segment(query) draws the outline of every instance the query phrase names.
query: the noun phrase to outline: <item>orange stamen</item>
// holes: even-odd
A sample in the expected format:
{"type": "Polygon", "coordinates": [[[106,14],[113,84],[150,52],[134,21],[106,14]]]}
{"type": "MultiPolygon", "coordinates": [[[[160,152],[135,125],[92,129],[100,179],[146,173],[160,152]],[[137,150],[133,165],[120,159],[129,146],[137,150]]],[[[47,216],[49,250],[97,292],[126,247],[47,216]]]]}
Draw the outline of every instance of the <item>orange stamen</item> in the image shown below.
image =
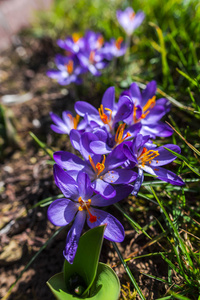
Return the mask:
{"type": "Polygon", "coordinates": [[[132,20],[134,19],[135,15],[135,13],[133,12],[129,14],[129,19],[132,20]]]}
{"type": "Polygon", "coordinates": [[[148,149],[144,147],[142,152],[138,158],[138,160],[140,160],[143,168],[147,162],[148,162],[150,165],[152,161],[155,157],[159,156],[159,155],[158,151],[152,150],[146,150],[148,149]]]}
{"type": "Polygon", "coordinates": [[[72,38],[75,44],[76,43],[79,41],[80,37],[81,36],[77,33],[73,33],[72,36],[72,38]]]}
{"type": "Polygon", "coordinates": [[[99,163],[99,162],[96,164],[96,168],[98,171],[97,170],[97,174],[98,176],[101,172],[102,174],[102,172],[105,168],[105,159],[106,159],[105,155],[103,155],[103,159],[102,163],[99,163]]]}
{"type": "Polygon", "coordinates": [[[90,217],[89,221],[92,223],[96,222],[97,218],[96,216],[92,215],[90,211],[89,210],[91,202],[91,199],[88,199],[88,201],[85,201],[81,199],[83,198],[79,197],[78,201],[80,205],[79,207],[79,211],[87,210],[88,213],[90,217]]]}
{"type": "Polygon", "coordinates": [[[108,124],[110,128],[110,130],[112,129],[110,124],[112,117],[112,110],[108,108],[105,108],[105,110],[109,111],[110,115],[109,113],[109,117],[104,113],[104,109],[102,104],[101,103],[99,110],[98,108],[99,114],[101,119],[104,124],[108,124]]]}
{"type": "Polygon", "coordinates": [[[146,117],[150,112],[151,109],[155,106],[156,102],[156,96],[153,96],[152,98],[148,100],[146,104],[145,104],[143,108],[143,112],[140,118],[138,120],[136,117],[136,112],[137,108],[134,104],[133,116],[133,120],[135,124],[136,123],[140,121],[146,117]]]}
{"type": "Polygon", "coordinates": [[[96,62],[95,61],[95,52],[93,49],[90,53],[89,57],[89,61],[92,63],[96,62]]]}
{"type": "Polygon", "coordinates": [[[93,169],[95,172],[96,174],[96,167],[93,161],[91,156],[89,154],[89,159],[90,163],[93,168],[93,169]]]}
{"type": "Polygon", "coordinates": [[[76,117],[73,117],[71,114],[67,114],[67,115],[70,119],[73,124],[73,129],[77,129],[78,124],[80,119],[80,117],[77,113],[76,117]]]}
{"type": "Polygon", "coordinates": [[[156,96],[154,96],[150,99],[149,99],[143,108],[143,112],[145,113],[146,111],[151,109],[155,106],[156,102],[155,99],[156,101],[156,96]]]}
{"type": "Polygon", "coordinates": [[[118,37],[115,43],[117,49],[120,50],[122,42],[123,42],[123,38],[122,37],[118,37]]]}
{"type": "Polygon", "coordinates": [[[116,144],[119,144],[123,142],[126,138],[131,136],[132,135],[128,132],[124,138],[123,137],[124,131],[126,124],[124,123],[122,124],[120,124],[117,129],[115,136],[115,140],[116,144]]]}
{"type": "Polygon", "coordinates": [[[65,65],[68,73],[71,74],[73,73],[73,60],[69,60],[69,62],[65,65]]]}
{"type": "Polygon", "coordinates": [[[104,42],[104,40],[103,36],[100,36],[97,40],[97,49],[101,48],[104,42]]]}
{"type": "Polygon", "coordinates": [[[138,106],[134,105],[133,117],[134,123],[137,123],[138,122],[136,116],[137,107],[138,106]]]}
{"type": "Polygon", "coordinates": [[[90,164],[91,164],[93,169],[98,177],[99,174],[100,175],[105,168],[105,159],[106,159],[105,155],[103,155],[103,159],[102,163],[98,162],[96,165],[96,167],[93,161],[91,156],[89,154],[89,158],[90,164]]]}

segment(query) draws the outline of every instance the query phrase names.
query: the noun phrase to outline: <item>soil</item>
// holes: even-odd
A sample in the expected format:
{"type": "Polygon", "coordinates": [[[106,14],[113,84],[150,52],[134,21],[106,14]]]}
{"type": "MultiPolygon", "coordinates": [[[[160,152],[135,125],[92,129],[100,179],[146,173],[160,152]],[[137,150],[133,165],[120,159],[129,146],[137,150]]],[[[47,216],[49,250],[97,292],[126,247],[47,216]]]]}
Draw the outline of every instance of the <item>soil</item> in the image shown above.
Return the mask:
{"type": "MultiPolygon", "coordinates": [[[[6,105],[6,114],[11,122],[14,135],[5,146],[1,157],[0,180],[1,201],[0,206],[0,295],[3,299],[16,300],[33,300],[46,299],[50,300],[54,298],[45,282],[54,274],[61,271],[64,259],[62,254],[68,228],[61,231],[45,248],[25,271],[9,295],[7,294],[10,287],[17,279],[32,258],[57,229],[47,219],[47,207],[32,208],[40,200],[56,195],[60,193],[54,182],[52,170],[52,164],[49,164],[49,157],[35,142],[29,134],[30,130],[43,142],[55,150],[70,150],[70,144],[68,138],[54,133],[50,128],[51,120],[48,113],[52,111],[60,115],[63,110],[73,110],[73,87],[61,87],[45,75],[50,62],[53,58],[54,52],[51,40],[45,39],[38,41],[27,37],[18,48],[11,48],[1,55],[0,62],[1,66],[0,77],[0,96],[11,95],[19,95],[15,98],[9,96],[10,105],[6,105]],[[23,102],[23,94],[28,95],[29,101],[23,102]]],[[[156,299],[165,293],[165,285],[149,278],[141,273],[145,273],[164,278],[167,274],[167,268],[158,255],[150,258],[131,260],[128,265],[147,299],[156,299]]],[[[112,207],[108,210],[123,223],[126,233],[126,239],[118,246],[124,258],[132,257],[160,250],[159,244],[148,245],[148,239],[142,234],[135,231],[116,208],[112,207]]],[[[123,267],[111,243],[105,240],[103,246],[100,261],[108,263],[119,276],[123,289],[123,294],[129,292],[129,288],[123,287],[128,285],[130,280],[123,267]]],[[[148,224],[152,219],[151,210],[142,214],[137,212],[136,208],[140,205],[145,207],[145,203],[133,199],[125,200],[122,204],[124,210],[130,213],[141,226],[148,224]]],[[[94,102],[94,95],[89,94],[89,98],[81,92],[82,87],[80,85],[79,90],[83,100],[94,102]]],[[[159,233],[152,227],[147,231],[151,236],[155,236],[159,233]]],[[[130,292],[135,289],[130,284],[130,292]]],[[[132,299],[128,295],[126,299],[132,299]]]]}

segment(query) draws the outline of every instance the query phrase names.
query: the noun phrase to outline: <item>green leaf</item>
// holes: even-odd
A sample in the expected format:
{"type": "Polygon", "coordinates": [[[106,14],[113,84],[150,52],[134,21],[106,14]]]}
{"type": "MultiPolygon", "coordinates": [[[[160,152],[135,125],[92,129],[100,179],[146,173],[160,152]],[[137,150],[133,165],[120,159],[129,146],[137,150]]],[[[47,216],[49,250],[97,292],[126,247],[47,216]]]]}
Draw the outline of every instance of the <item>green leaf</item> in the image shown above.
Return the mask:
{"type": "MultiPolygon", "coordinates": [[[[98,300],[117,300],[119,297],[120,289],[120,285],[119,280],[117,276],[113,270],[108,266],[102,263],[99,263],[95,279],[92,286],[91,287],[90,291],[90,295],[83,299],[98,300]]],[[[57,274],[56,274],[52,277],[51,277],[47,283],[52,292],[58,300],[73,300],[80,299],[80,297],[68,293],[66,285],[64,278],[64,273],[62,272],[57,274]]]]}
{"type": "Polygon", "coordinates": [[[75,297],[74,295],[68,294],[66,285],[64,279],[63,272],[56,274],[47,281],[47,284],[50,289],[56,298],[57,299],[61,300],[80,299],[79,297],[75,297]]]}
{"type": "Polygon", "coordinates": [[[89,299],[96,300],[116,300],[119,298],[120,290],[120,283],[118,278],[116,274],[108,265],[101,263],[98,264],[97,274],[94,282],[92,286],[90,291],[90,295],[89,299]]]}
{"type": "Polygon", "coordinates": [[[66,283],[69,283],[71,277],[77,274],[84,280],[87,287],[82,295],[83,296],[87,295],[94,281],[96,275],[99,258],[103,240],[104,232],[106,225],[102,226],[98,226],[86,232],[80,239],[76,255],[73,264],[70,264],[66,259],[64,265],[64,278],[66,283]]]}

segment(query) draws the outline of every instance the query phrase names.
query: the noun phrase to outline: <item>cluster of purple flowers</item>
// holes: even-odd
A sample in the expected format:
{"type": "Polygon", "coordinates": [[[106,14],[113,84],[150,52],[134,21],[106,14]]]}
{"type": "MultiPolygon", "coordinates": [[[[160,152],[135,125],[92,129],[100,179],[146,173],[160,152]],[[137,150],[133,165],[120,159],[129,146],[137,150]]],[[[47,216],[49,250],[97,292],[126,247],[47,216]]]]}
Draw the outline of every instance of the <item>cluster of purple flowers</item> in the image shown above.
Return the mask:
{"type": "Polygon", "coordinates": [[[164,148],[170,149],[179,154],[181,149],[176,145],[168,144],[159,147],[152,141],[157,137],[168,137],[173,133],[170,127],[160,120],[170,109],[170,104],[167,99],[163,98],[156,100],[156,82],[152,81],[147,85],[145,90],[141,91],[136,83],[132,83],[129,89],[123,92],[120,96],[118,102],[115,102],[115,87],[108,88],[104,94],[99,109],[84,101],[75,102],[76,117],[69,111],[63,112],[62,118],[51,112],[51,117],[54,123],[51,127],[56,133],[69,134],[72,146],[80,153],[81,157],[69,152],[59,151],[54,153],[54,172],[55,182],[63,194],[65,198],[55,200],[48,208],[48,219],[57,226],[64,226],[75,220],[68,233],[64,256],[69,262],[73,263],[81,233],[86,220],[90,228],[106,223],[105,238],[111,241],[120,242],[124,240],[124,230],[122,224],[113,216],[107,212],[98,208],[111,205],[125,198],[130,194],[137,195],[144,178],[144,171],[163,181],[180,186],[184,185],[183,180],[173,172],[161,167],[173,161],[177,157],[164,148]]]}
{"type": "MultiPolygon", "coordinates": [[[[58,40],[57,43],[60,48],[64,49],[66,55],[57,54],[55,58],[55,63],[57,67],[57,70],[51,70],[47,71],[47,75],[52,78],[57,80],[60,85],[68,85],[73,82],[79,85],[82,81],[81,78],[81,74],[88,72],[95,76],[101,76],[101,70],[104,69],[113,58],[123,56],[126,52],[128,46],[120,35],[116,40],[113,37],[110,41],[104,42],[104,38],[102,34],[91,31],[87,31],[84,36],[80,36],[77,32],[63,40],[58,40]]],[[[134,30],[141,25],[145,16],[142,11],[135,13],[131,7],[127,7],[125,11],[117,10],[116,16],[119,23],[123,28],[129,38],[134,30]]]]}
{"type": "Polygon", "coordinates": [[[100,70],[105,68],[108,64],[114,57],[118,57],[124,55],[127,48],[124,42],[122,37],[120,37],[116,40],[112,39],[108,42],[104,42],[104,38],[100,33],[96,33],[92,31],[87,31],[85,35],[81,37],[76,33],[68,37],[64,40],[58,40],[57,42],[58,46],[65,50],[66,56],[59,54],[55,57],[55,62],[58,70],[49,70],[47,73],[48,76],[57,80],[59,84],[63,85],[67,85],[73,82],[77,84],[81,84],[81,74],[88,72],[95,76],[101,75],[100,70]]]}

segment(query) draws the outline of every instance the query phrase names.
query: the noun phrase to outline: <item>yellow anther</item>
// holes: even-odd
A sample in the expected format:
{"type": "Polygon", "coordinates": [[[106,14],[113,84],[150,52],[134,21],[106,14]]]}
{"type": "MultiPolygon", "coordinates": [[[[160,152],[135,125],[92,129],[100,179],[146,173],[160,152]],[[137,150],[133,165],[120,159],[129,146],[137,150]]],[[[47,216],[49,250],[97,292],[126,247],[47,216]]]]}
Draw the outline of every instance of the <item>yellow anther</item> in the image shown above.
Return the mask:
{"type": "Polygon", "coordinates": [[[119,144],[123,142],[126,138],[131,136],[132,135],[128,132],[124,138],[123,137],[124,131],[126,124],[124,123],[122,124],[120,124],[117,129],[115,136],[115,140],[116,144],[119,144]]]}
{"type": "Polygon", "coordinates": [[[74,129],[78,129],[77,128],[80,118],[81,117],[77,114],[73,121],[74,121],[74,129]]]}
{"type": "Polygon", "coordinates": [[[139,159],[142,165],[143,168],[147,162],[150,164],[151,164],[152,160],[158,156],[159,156],[159,155],[158,151],[152,150],[146,150],[148,149],[144,147],[142,152],[138,158],[138,161],[139,159]]]}
{"type": "Polygon", "coordinates": [[[110,123],[112,119],[112,110],[108,108],[105,108],[105,110],[109,112],[110,113],[108,117],[104,112],[104,110],[103,106],[101,103],[99,110],[98,108],[99,114],[101,119],[104,124],[108,124],[110,128],[111,131],[112,128],[110,123]]]}
{"type": "Polygon", "coordinates": [[[105,155],[103,155],[103,159],[102,163],[99,163],[99,161],[96,165],[96,169],[98,170],[97,173],[97,177],[101,172],[102,174],[102,172],[105,168],[105,159],[106,159],[105,155]]]}
{"type": "Polygon", "coordinates": [[[96,165],[96,167],[93,161],[91,156],[89,154],[89,160],[91,165],[97,176],[101,173],[102,173],[102,172],[105,168],[105,159],[106,159],[105,155],[103,155],[103,159],[102,163],[98,162],[96,165]]]}
{"type": "Polygon", "coordinates": [[[93,161],[91,156],[89,154],[89,160],[92,167],[96,174],[96,167],[93,161]]]}
{"type": "Polygon", "coordinates": [[[73,125],[73,129],[77,129],[78,124],[80,119],[80,117],[77,113],[76,117],[74,117],[70,114],[67,114],[67,115],[70,119],[73,125]]]}
{"type": "Polygon", "coordinates": [[[89,221],[92,223],[94,223],[97,219],[97,217],[91,214],[91,212],[89,210],[91,202],[91,199],[89,199],[86,201],[82,200],[81,196],[80,198],[79,196],[78,201],[80,205],[78,209],[80,211],[86,210],[88,213],[90,217],[89,221]]]}
{"type": "Polygon", "coordinates": [[[150,99],[149,99],[143,108],[143,112],[146,113],[146,111],[151,109],[155,106],[156,102],[156,96],[154,96],[150,99]]]}
{"type": "Polygon", "coordinates": [[[134,105],[133,115],[133,119],[134,123],[136,123],[140,121],[146,117],[150,112],[151,109],[155,106],[156,102],[156,96],[153,96],[152,98],[148,100],[146,104],[144,105],[142,114],[138,120],[136,116],[137,107],[138,106],[134,105]]]}

